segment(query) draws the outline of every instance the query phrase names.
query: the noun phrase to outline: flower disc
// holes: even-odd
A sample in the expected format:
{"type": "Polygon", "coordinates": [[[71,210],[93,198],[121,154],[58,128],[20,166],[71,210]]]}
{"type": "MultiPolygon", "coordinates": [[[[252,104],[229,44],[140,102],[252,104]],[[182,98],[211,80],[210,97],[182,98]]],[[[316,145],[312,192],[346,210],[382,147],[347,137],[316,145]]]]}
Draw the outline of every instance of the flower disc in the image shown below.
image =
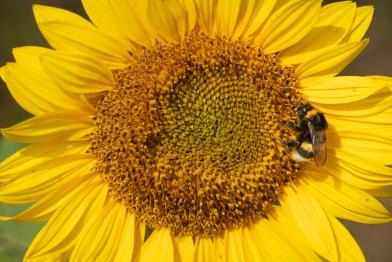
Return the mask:
{"type": "Polygon", "coordinates": [[[247,224],[264,215],[278,199],[282,186],[293,180],[299,168],[298,164],[291,160],[288,152],[280,146],[280,141],[296,135],[283,125],[282,121],[295,121],[297,109],[303,102],[299,94],[292,88],[296,83],[292,69],[280,65],[275,55],[264,55],[261,50],[241,42],[232,42],[225,39],[192,34],[181,43],[158,43],[153,50],[145,50],[126,68],[114,72],[116,85],[114,89],[104,94],[98,104],[97,122],[91,150],[98,158],[96,170],[103,175],[116,199],[122,202],[143,221],[154,228],[170,228],[173,233],[184,235],[214,235],[223,233],[225,229],[247,224]]]}

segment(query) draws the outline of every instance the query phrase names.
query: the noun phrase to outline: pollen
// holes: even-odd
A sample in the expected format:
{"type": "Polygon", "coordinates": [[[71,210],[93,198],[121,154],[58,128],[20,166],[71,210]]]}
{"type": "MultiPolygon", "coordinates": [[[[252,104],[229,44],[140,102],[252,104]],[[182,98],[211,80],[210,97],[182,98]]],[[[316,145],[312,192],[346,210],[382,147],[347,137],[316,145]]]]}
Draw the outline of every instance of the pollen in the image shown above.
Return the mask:
{"type": "Polygon", "coordinates": [[[274,205],[278,203],[282,192],[282,187],[295,179],[300,166],[290,158],[290,153],[282,147],[280,142],[294,136],[293,131],[285,127],[284,121],[295,121],[297,109],[303,100],[295,88],[296,82],[292,68],[280,65],[277,55],[265,55],[261,49],[244,42],[209,36],[194,33],[188,36],[180,43],[157,43],[153,49],[146,49],[140,54],[134,56],[134,61],[126,68],[114,71],[115,87],[101,96],[97,106],[96,126],[92,136],[91,151],[97,159],[95,169],[109,186],[110,193],[142,221],[153,228],[168,228],[176,235],[213,236],[222,234],[224,230],[249,224],[268,214],[274,205]]]}

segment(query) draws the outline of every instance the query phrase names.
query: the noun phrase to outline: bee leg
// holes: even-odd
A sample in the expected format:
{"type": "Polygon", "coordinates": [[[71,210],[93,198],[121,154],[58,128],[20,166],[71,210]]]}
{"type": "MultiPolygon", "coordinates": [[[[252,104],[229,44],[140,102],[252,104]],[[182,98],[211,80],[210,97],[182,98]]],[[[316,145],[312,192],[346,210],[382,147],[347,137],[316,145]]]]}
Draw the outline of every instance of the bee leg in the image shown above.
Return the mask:
{"type": "Polygon", "coordinates": [[[285,125],[289,128],[294,130],[298,132],[299,131],[300,131],[299,127],[295,124],[294,125],[291,121],[285,120],[283,121],[282,121],[284,125],[285,125]]]}
{"type": "Polygon", "coordinates": [[[306,142],[311,143],[312,139],[311,141],[311,136],[308,130],[303,130],[301,131],[297,134],[297,142],[298,140],[299,144],[302,144],[304,142],[306,142]]]}
{"type": "Polygon", "coordinates": [[[290,150],[292,150],[299,147],[301,143],[296,140],[290,140],[288,141],[282,140],[280,141],[281,145],[282,145],[290,150]]]}

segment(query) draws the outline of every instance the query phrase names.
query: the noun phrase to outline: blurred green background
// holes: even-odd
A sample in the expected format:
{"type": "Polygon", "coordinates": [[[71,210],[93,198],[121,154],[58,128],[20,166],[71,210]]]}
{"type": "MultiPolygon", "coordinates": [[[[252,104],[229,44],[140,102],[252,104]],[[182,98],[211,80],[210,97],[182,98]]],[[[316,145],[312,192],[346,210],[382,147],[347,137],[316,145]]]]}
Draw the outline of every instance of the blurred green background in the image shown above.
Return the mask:
{"type": "MultiPolygon", "coordinates": [[[[31,8],[33,4],[46,4],[64,8],[78,13],[85,16],[80,0],[0,0],[0,66],[13,59],[11,53],[13,47],[28,45],[34,45],[47,46],[34,21],[31,8]]],[[[392,1],[382,0],[370,0],[368,1],[356,1],[360,5],[374,5],[376,10],[374,19],[367,36],[371,39],[370,44],[367,48],[342,74],[349,75],[365,75],[380,74],[392,76],[392,1]]],[[[351,222],[344,222],[363,248],[367,261],[374,262],[392,262],[392,223],[385,225],[364,225],[351,222]]],[[[25,224],[9,222],[0,222],[0,262],[21,261],[24,252],[36,233],[41,228],[43,224],[25,224]]],[[[0,127],[7,127],[29,117],[12,99],[3,82],[0,80],[0,127]]],[[[0,139],[0,161],[23,146],[0,139]]],[[[25,207],[13,207],[0,204],[0,215],[8,215],[17,213],[25,207]]],[[[387,205],[392,211],[392,200],[382,200],[387,205]]]]}

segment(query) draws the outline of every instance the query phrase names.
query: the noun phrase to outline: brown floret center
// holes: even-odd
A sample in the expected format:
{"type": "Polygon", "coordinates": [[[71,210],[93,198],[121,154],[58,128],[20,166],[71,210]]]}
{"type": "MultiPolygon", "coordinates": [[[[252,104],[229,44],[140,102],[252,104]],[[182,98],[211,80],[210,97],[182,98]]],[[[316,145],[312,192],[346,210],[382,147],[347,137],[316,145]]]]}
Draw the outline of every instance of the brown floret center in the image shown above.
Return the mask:
{"type": "Polygon", "coordinates": [[[197,34],[191,34],[181,43],[158,43],[153,50],[144,50],[128,67],[114,72],[116,84],[112,90],[103,95],[97,106],[96,128],[93,134],[93,143],[91,151],[98,159],[95,168],[108,184],[112,195],[127,206],[142,221],[154,228],[170,228],[174,234],[199,236],[210,236],[220,234],[226,229],[248,224],[265,215],[278,200],[282,186],[293,180],[299,168],[298,164],[292,161],[288,152],[280,146],[279,141],[292,137],[293,133],[282,124],[282,120],[295,120],[296,110],[302,102],[301,97],[294,88],[296,81],[292,69],[281,65],[275,55],[264,55],[262,50],[239,41],[235,42],[225,39],[197,34]]]}

